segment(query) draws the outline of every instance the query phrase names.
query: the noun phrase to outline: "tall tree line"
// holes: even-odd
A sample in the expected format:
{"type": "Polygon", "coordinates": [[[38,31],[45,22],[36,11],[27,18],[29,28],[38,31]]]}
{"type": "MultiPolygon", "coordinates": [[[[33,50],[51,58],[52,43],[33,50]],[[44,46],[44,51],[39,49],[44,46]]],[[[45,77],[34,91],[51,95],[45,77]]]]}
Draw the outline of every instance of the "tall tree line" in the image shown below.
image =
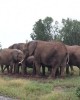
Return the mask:
{"type": "Polygon", "coordinates": [[[62,21],[60,25],[58,21],[55,21],[51,18],[53,17],[46,17],[46,18],[42,20],[43,19],[39,19],[33,26],[33,31],[30,35],[33,41],[34,40],[45,40],[43,41],[54,40],[62,41],[66,44],[71,45],[80,45],[80,21],[76,20],[73,20],[69,18],[65,19],[62,19],[62,21]]]}

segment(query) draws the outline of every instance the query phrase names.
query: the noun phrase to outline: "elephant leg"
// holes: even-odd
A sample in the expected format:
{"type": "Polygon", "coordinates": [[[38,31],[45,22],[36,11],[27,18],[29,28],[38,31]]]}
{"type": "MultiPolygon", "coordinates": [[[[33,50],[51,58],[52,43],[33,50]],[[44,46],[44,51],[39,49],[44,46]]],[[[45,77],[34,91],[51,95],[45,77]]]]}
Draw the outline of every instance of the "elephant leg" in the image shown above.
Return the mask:
{"type": "Polygon", "coordinates": [[[14,73],[18,74],[19,72],[19,65],[16,63],[14,66],[14,73]]]}
{"type": "Polygon", "coordinates": [[[66,67],[66,74],[69,75],[70,74],[69,69],[69,64],[67,64],[66,67]]]}
{"type": "Polygon", "coordinates": [[[55,78],[55,74],[59,64],[57,64],[59,63],[55,60],[54,59],[51,67],[52,69],[50,77],[52,77],[54,79],[55,78]]]}
{"type": "Polygon", "coordinates": [[[60,67],[60,75],[63,79],[64,75],[64,74],[66,66],[66,62],[64,62],[60,67]]]}
{"type": "Polygon", "coordinates": [[[14,65],[11,61],[10,66],[10,72],[11,74],[14,66],[14,65]]]}
{"type": "Polygon", "coordinates": [[[9,65],[6,65],[7,71],[9,74],[9,65]]]}
{"type": "Polygon", "coordinates": [[[51,72],[51,67],[48,67],[48,71],[51,72]]]}
{"type": "Polygon", "coordinates": [[[5,65],[3,69],[4,72],[7,67],[6,66],[8,65],[5,65]]]}
{"type": "Polygon", "coordinates": [[[61,66],[60,70],[61,68],[61,75],[60,75],[63,79],[64,75],[64,68],[66,67],[62,66],[61,66]]]}
{"type": "Polygon", "coordinates": [[[36,70],[36,77],[39,77],[40,75],[40,69],[41,65],[37,62],[35,62],[36,70]]]}
{"type": "Polygon", "coordinates": [[[7,69],[8,74],[9,72],[9,65],[5,65],[5,67],[4,65],[2,69],[4,73],[5,69],[7,69]]]}
{"type": "Polygon", "coordinates": [[[55,74],[58,66],[56,66],[58,65],[54,66],[53,65],[51,74],[52,75],[48,76],[54,79],[55,79],[55,74]]]}
{"type": "MultiPolygon", "coordinates": [[[[69,68],[69,64],[67,63],[67,56],[66,57],[64,56],[64,58],[63,61],[61,62],[61,64],[60,64],[60,72],[61,72],[60,77],[62,77],[63,78],[65,76],[65,73],[64,72],[65,72],[65,68],[67,68],[68,67],[69,68]]],[[[69,69],[68,70],[69,70],[69,69]]]]}
{"type": "Polygon", "coordinates": [[[56,71],[55,76],[59,76],[60,74],[60,68],[58,67],[56,71]]]}
{"type": "Polygon", "coordinates": [[[9,65],[6,65],[3,70],[7,69],[7,73],[9,73],[9,65]]]}
{"type": "Polygon", "coordinates": [[[36,75],[36,68],[37,67],[33,66],[33,75],[36,75]]]}
{"type": "Polygon", "coordinates": [[[13,67],[14,66],[10,66],[10,73],[12,73],[13,67]]]}
{"type": "Polygon", "coordinates": [[[22,74],[23,75],[27,74],[27,68],[25,64],[23,63],[21,68],[22,72],[21,70],[22,74]]]}
{"type": "Polygon", "coordinates": [[[45,76],[45,66],[42,66],[42,75],[45,76]]]}
{"type": "Polygon", "coordinates": [[[3,70],[4,65],[1,65],[1,72],[4,73],[4,68],[3,70]]]}
{"type": "Polygon", "coordinates": [[[51,74],[52,69],[50,65],[48,68],[48,74],[51,74]]]}

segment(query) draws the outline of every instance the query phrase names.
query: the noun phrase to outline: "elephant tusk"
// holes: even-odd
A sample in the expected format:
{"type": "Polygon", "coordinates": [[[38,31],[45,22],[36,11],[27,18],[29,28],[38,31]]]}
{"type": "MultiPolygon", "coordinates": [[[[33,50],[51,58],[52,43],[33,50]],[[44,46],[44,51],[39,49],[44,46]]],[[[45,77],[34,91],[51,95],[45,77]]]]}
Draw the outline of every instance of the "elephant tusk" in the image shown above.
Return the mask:
{"type": "Polygon", "coordinates": [[[20,62],[18,63],[21,64],[22,64],[23,60],[20,62]]]}

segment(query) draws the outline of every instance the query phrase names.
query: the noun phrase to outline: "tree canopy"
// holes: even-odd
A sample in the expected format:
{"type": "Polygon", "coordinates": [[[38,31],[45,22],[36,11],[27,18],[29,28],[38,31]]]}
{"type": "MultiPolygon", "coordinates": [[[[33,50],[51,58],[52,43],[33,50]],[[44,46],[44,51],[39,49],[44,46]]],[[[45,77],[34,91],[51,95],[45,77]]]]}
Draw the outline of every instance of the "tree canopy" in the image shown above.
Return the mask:
{"type": "Polygon", "coordinates": [[[33,32],[31,34],[31,38],[34,40],[45,40],[45,41],[49,40],[53,40],[54,39],[55,40],[62,41],[66,44],[71,45],[80,45],[80,21],[76,20],[73,20],[69,18],[65,19],[62,19],[61,25],[60,23],[59,25],[58,21],[55,21],[53,25],[53,19],[50,17],[46,17],[44,20],[40,19],[34,24],[33,28],[33,32]]]}
{"type": "Polygon", "coordinates": [[[67,20],[63,19],[62,20],[63,27],[62,28],[60,31],[61,38],[65,44],[74,45],[80,45],[80,22],[76,20],[73,20],[68,18],[67,20]]]}
{"type": "Polygon", "coordinates": [[[31,38],[34,40],[53,40],[52,30],[53,30],[52,24],[53,20],[51,17],[47,17],[43,20],[40,19],[34,24],[33,29],[33,33],[31,33],[31,38]]]}

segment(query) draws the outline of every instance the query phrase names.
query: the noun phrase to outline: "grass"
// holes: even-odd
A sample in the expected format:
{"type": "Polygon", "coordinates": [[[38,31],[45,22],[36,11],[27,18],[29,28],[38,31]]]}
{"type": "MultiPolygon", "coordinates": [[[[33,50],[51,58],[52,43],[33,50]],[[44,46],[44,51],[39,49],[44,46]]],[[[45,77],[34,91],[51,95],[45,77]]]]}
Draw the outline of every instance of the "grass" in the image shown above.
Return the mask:
{"type": "Polygon", "coordinates": [[[0,75],[0,94],[3,95],[7,96],[21,100],[79,100],[78,96],[77,98],[75,91],[76,92],[77,87],[79,87],[80,85],[80,76],[78,76],[78,72],[76,69],[75,74],[75,75],[68,77],[70,76],[66,77],[64,78],[66,79],[54,79],[56,80],[51,79],[39,78],[40,79],[32,78],[19,78],[21,77],[17,78],[12,76],[9,77],[8,75],[0,75]]]}

